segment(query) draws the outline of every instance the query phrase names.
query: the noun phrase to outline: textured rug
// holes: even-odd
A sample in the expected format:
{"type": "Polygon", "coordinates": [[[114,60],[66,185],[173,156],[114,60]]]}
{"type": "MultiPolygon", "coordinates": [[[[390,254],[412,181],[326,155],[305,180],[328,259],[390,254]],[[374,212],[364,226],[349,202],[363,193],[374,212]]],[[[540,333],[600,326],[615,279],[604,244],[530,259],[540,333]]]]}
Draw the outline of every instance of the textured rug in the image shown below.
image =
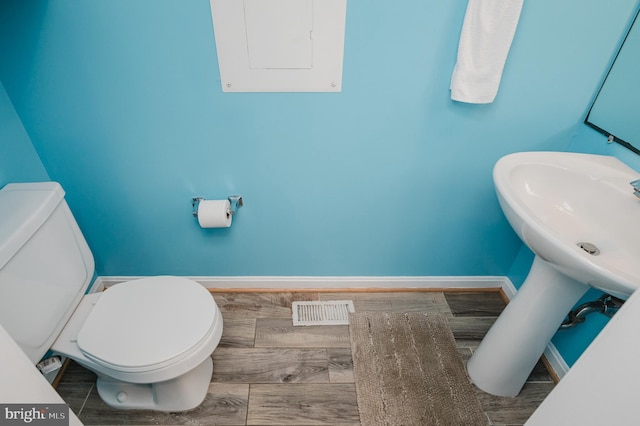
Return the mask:
{"type": "Polygon", "coordinates": [[[350,315],[350,334],[358,405],[362,425],[487,425],[488,421],[470,383],[446,318],[440,314],[406,313],[357,312],[350,315]]]}

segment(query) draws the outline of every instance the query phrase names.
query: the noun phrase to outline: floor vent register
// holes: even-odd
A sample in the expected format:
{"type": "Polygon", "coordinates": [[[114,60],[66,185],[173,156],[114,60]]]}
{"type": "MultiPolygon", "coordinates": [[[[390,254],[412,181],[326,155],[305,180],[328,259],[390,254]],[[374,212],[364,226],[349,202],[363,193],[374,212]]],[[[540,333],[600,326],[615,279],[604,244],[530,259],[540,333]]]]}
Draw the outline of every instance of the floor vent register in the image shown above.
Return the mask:
{"type": "Polygon", "coordinates": [[[293,316],[293,326],[299,326],[322,325],[349,325],[349,313],[355,312],[354,306],[352,301],[303,301],[293,302],[292,306],[293,316]]]}

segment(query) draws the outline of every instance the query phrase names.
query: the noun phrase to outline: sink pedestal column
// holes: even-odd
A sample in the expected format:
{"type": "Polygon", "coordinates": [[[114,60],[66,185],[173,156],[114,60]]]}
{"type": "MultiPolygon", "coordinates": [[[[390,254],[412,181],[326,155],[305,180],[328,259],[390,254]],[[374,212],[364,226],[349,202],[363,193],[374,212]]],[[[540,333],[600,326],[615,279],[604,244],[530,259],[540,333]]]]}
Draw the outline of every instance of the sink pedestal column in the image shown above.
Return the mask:
{"type": "Polygon", "coordinates": [[[514,298],[506,307],[489,331],[469,361],[467,366],[469,375],[473,383],[483,391],[500,396],[516,396],[519,392],[551,339],[568,313],[590,287],[561,273],[536,255],[528,276],[514,298]]]}

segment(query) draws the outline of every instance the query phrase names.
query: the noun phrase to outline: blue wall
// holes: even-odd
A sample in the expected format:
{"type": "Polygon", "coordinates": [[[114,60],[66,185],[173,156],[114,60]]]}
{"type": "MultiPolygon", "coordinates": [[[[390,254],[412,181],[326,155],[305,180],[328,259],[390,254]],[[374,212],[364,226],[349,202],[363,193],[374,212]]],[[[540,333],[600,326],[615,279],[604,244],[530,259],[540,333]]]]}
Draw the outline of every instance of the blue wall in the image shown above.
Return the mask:
{"type": "Polygon", "coordinates": [[[632,0],[608,4],[595,0],[526,2],[496,103],[479,106],[451,102],[448,87],[466,0],[442,2],[404,1],[400,4],[380,0],[348,1],[343,90],[341,94],[225,94],[221,93],[208,0],[140,0],[131,1],[5,0],[0,7],[0,76],[51,178],[60,182],[94,252],[99,275],[187,274],[191,275],[506,275],[521,245],[503,218],[492,190],[491,169],[497,158],[512,151],[567,148],[630,13],[632,0]],[[199,230],[191,216],[191,196],[221,198],[239,192],[247,201],[229,230],[199,230]]]}
{"type": "Polygon", "coordinates": [[[0,187],[12,182],[48,181],[49,177],[38,156],[1,82],[0,83],[0,187]]]}

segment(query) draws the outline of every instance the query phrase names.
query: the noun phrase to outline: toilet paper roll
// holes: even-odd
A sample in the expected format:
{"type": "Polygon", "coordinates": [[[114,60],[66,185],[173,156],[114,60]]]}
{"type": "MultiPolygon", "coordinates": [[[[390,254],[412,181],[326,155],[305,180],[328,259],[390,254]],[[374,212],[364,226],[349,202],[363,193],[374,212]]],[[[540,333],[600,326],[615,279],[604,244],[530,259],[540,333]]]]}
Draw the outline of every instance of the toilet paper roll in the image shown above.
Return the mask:
{"type": "Polygon", "coordinates": [[[199,202],[197,213],[198,223],[203,228],[222,228],[231,226],[232,218],[230,211],[230,202],[227,200],[204,200],[199,202]]]}

